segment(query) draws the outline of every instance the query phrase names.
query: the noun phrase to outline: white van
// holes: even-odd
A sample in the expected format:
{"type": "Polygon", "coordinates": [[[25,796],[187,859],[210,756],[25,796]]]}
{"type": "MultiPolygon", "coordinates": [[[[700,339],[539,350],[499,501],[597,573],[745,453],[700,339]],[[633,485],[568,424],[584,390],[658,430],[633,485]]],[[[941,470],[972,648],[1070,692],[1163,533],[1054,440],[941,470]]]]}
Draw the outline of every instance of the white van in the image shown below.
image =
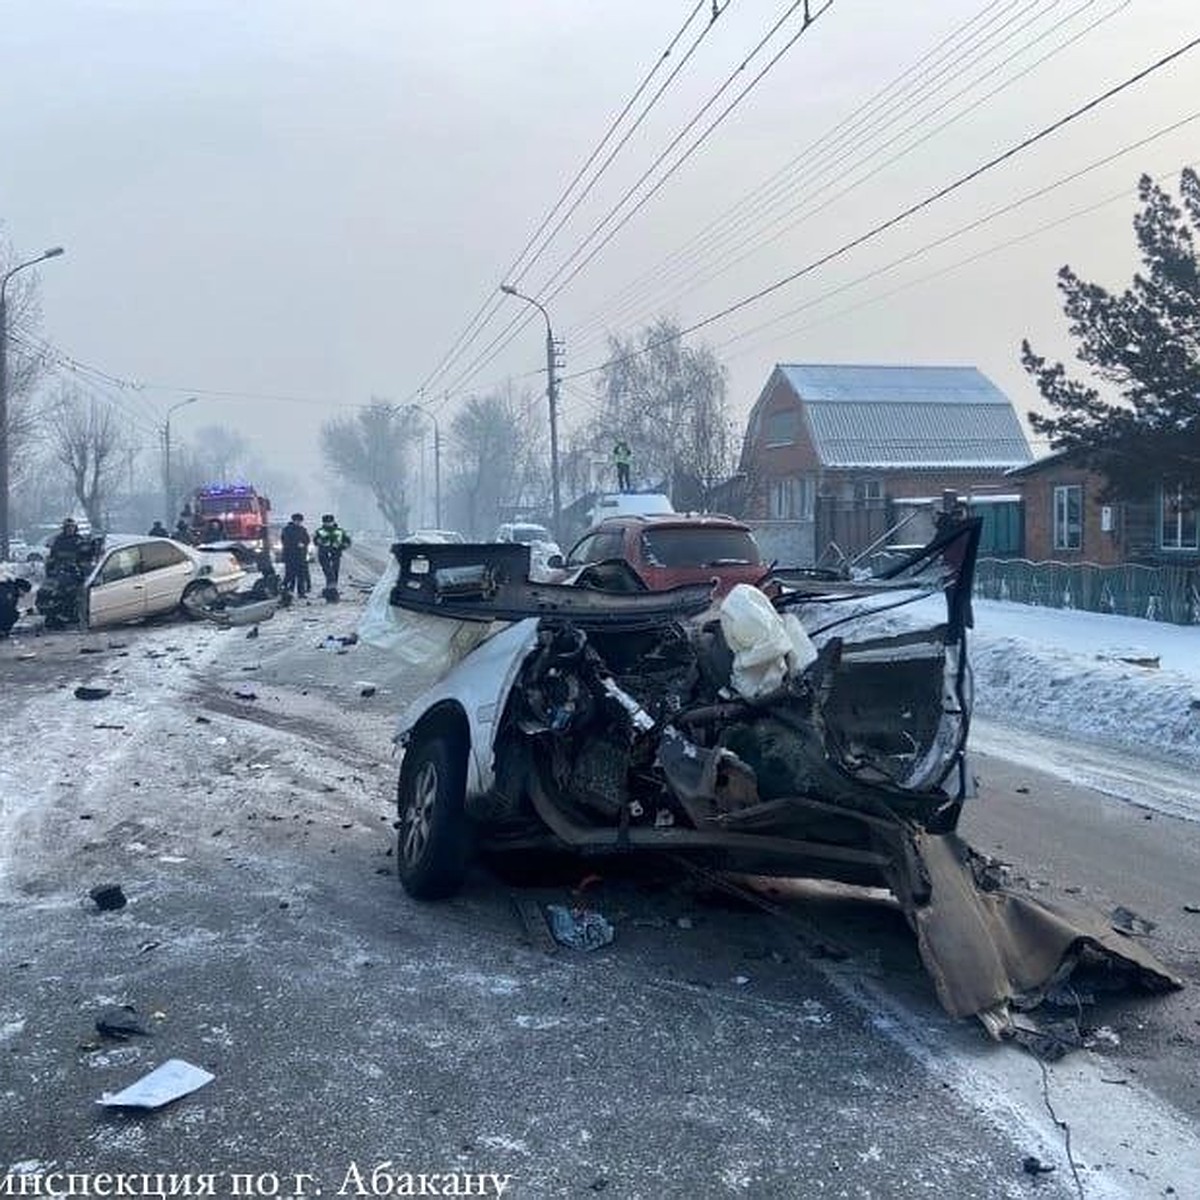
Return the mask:
{"type": "Polygon", "coordinates": [[[673,514],[675,511],[668,496],[660,493],[611,493],[600,495],[594,507],[590,510],[589,517],[590,524],[594,526],[607,518],[621,516],[649,516],[673,514]]]}

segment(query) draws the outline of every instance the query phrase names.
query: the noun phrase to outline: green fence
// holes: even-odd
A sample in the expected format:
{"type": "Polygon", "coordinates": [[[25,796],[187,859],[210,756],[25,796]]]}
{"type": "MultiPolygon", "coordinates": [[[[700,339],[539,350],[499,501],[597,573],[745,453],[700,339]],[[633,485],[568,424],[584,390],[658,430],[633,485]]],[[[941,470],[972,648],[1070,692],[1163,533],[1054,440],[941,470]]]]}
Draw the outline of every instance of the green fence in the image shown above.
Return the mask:
{"type": "Polygon", "coordinates": [[[1030,605],[1125,615],[1180,624],[1200,624],[1200,567],[1074,564],[981,558],[976,566],[975,595],[982,598],[1007,600],[1030,605]]]}

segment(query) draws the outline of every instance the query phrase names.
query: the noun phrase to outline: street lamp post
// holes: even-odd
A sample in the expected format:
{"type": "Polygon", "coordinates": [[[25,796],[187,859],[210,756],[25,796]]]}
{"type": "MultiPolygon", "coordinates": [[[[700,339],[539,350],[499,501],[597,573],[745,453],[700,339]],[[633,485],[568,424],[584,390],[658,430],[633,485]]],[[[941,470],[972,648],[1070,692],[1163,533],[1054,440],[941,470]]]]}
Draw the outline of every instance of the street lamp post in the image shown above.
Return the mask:
{"type": "Polygon", "coordinates": [[[556,540],[561,540],[561,500],[560,487],[557,418],[557,345],[554,338],[548,312],[539,301],[521,292],[513,285],[501,284],[500,290],[505,294],[521,299],[537,308],[544,316],[546,328],[547,383],[547,396],[549,408],[549,419],[553,520],[553,530],[556,540]]]}
{"type": "Polygon", "coordinates": [[[435,528],[441,529],[441,479],[440,470],[441,450],[440,427],[435,415],[421,404],[411,403],[406,408],[420,412],[433,423],[434,435],[435,508],[435,528]]]}
{"type": "Polygon", "coordinates": [[[168,408],[163,429],[165,506],[168,528],[174,528],[171,523],[175,521],[174,502],[172,484],[170,419],[173,412],[183,407],[196,402],[199,397],[190,397],[173,405],[168,408]]]}
{"type": "Polygon", "coordinates": [[[8,332],[6,298],[5,294],[8,281],[18,272],[50,258],[64,254],[63,247],[51,247],[35,258],[18,264],[7,271],[0,279],[0,561],[7,561],[10,547],[9,506],[10,481],[7,352],[7,336],[8,332]]]}

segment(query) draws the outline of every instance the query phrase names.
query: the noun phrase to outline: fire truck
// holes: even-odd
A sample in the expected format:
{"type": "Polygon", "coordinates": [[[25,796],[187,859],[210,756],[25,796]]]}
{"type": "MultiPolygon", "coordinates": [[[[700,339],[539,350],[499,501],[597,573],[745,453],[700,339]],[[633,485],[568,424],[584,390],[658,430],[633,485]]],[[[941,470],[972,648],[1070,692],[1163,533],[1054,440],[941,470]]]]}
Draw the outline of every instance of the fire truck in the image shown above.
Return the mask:
{"type": "Polygon", "coordinates": [[[229,549],[241,559],[251,560],[268,545],[270,502],[267,497],[259,494],[253,484],[210,484],[193,492],[190,504],[192,540],[201,545],[211,545],[229,549]]]}

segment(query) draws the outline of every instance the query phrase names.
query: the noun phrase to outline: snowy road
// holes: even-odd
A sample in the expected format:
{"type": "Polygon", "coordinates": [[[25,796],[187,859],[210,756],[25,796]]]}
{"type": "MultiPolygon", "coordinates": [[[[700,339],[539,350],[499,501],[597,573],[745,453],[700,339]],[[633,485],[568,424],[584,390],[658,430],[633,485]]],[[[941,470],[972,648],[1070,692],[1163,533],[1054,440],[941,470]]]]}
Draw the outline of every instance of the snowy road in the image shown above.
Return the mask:
{"type": "MultiPolygon", "coordinates": [[[[311,1173],[335,1193],[350,1164],[511,1173],[513,1196],[886,1196],[1029,1197],[1035,1184],[1020,1166],[1028,1153],[1058,1167],[1036,1183],[1040,1198],[1078,1195],[1046,1098],[1069,1124],[1085,1196],[1183,1195],[1200,1172],[1194,988],[1169,999],[1106,1001],[1095,1018],[1118,1036],[1049,1069],[941,1013],[895,906],[809,885],[780,890],[775,901],[825,938],[851,948],[848,961],[817,958],[788,925],[677,876],[611,873],[587,895],[617,922],[617,942],[594,956],[543,953],[513,909],[513,895],[483,871],[455,902],[418,906],[401,895],[392,870],[392,716],[420,681],[398,675],[365,647],[327,641],[353,628],[353,605],[299,607],[262,626],[259,639],[198,625],[49,638],[0,651],[13,748],[0,766],[0,941],[6,990],[0,998],[0,1169],[311,1173]],[[97,1109],[94,1099],[175,1055],[212,1070],[215,1082],[164,1112],[143,1117],[97,1109]],[[112,1003],[136,1004],[153,1033],[121,1044],[96,1038],[94,1016],[112,1003]],[[102,881],[122,884],[130,903],[117,913],[92,912],[86,891],[102,881]],[[73,700],[72,686],[107,681],[113,695],[95,703],[73,700]]],[[[983,799],[970,811],[971,838],[1004,854],[1037,888],[1083,889],[1092,900],[1123,899],[1156,919],[1169,963],[1196,982],[1197,941],[1171,881],[1156,898],[1128,876],[1154,877],[1154,855],[1195,879],[1200,831],[982,753],[983,799]],[[1122,870],[1121,853],[1136,844],[1139,871],[1122,870]]],[[[523,896],[561,902],[563,889],[539,889],[523,896]]]]}

